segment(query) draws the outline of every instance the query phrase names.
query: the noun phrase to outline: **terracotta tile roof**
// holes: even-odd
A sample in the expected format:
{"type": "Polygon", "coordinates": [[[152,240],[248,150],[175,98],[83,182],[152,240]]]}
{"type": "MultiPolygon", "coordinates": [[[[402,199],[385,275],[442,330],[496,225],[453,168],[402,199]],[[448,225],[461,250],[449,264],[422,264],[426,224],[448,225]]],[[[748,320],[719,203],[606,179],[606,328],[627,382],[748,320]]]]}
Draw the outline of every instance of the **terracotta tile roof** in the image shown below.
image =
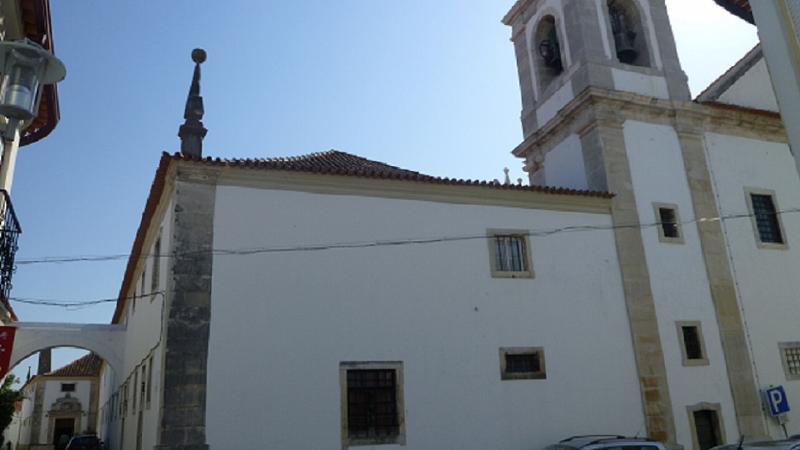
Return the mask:
{"type": "Polygon", "coordinates": [[[179,153],[163,156],[175,160],[190,161],[209,165],[258,169],[277,170],[351,176],[367,178],[389,179],[438,184],[469,186],[480,186],[508,190],[536,192],[559,195],[573,195],[604,198],[612,198],[613,194],[607,192],[580,190],[558,187],[505,184],[487,181],[432,176],[390,165],[336,150],[283,158],[241,159],[204,158],[200,159],[183,156],[179,153]]]}
{"type": "Polygon", "coordinates": [[[717,4],[718,4],[733,14],[754,25],[754,18],[749,0],[715,0],[717,4]]]}
{"type": "Polygon", "coordinates": [[[93,353],[89,353],[67,365],[56,370],[43,375],[45,377],[88,377],[99,376],[102,360],[100,357],[93,353]]]}
{"type": "Polygon", "coordinates": [[[152,221],[166,184],[166,176],[172,162],[182,161],[200,164],[248,169],[276,170],[368,178],[401,180],[434,184],[478,187],[514,191],[523,191],[556,195],[564,195],[590,197],[601,199],[611,199],[615,195],[607,192],[543,186],[507,185],[494,182],[437,177],[423,174],[335,150],[291,157],[250,159],[194,158],[177,153],[173,154],[163,153],[153,182],[127,264],[114,314],[111,323],[119,323],[125,304],[126,294],[133,282],[133,274],[142,251],[146,234],[152,221]]]}

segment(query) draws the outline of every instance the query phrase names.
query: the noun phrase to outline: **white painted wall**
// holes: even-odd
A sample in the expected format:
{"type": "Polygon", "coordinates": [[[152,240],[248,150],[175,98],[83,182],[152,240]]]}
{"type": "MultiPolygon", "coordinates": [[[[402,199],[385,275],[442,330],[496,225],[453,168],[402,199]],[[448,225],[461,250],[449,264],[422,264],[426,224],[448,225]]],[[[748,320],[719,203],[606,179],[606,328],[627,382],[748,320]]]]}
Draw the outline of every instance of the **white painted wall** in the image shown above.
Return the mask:
{"type": "MultiPolygon", "coordinates": [[[[800,341],[800,302],[798,296],[800,285],[797,269],[800,265],[800,215],[795,213],[782,214],[788,245],[788,250],[757,249],[754,229],[750,218],[732,219],[723,222],[744,315],[749,330],[748,334],[759,385],[762,389],[772,385],[784,385],[792,408],[787,426],[790,435],[800,433],[800,381],[787,381],[783,369],[778,342],[800,341]]],[[[711,133],[706,133],[706,143],[720,209],[723,216],[748,213],[744,187],[771,189],[776,192],[778,207],[785,210],[800,207],[800,181],[787,145],[711,133]]],[[[782,431],[770,420],[772,437],[784,436],[782,431]]]]}
{"type": "Polygon", "coordinates": [[[572,87],[572,83],[567,82],[557,90],[545,101],[538,106],[536,110],[537,120],[540,127],[545,125],[549,121],[565,106],[574,98],[574,93],[572,87]]]}
{"type": "Polygon", "coordinates": [[[778,105],[767,68],[766,62],[763,58],[758,62],[723,93],[719,98],[719,102],[753,108],[778,112],[778,105]]]}
{"type": "MultiPolygon", "coordinates": [[[[531,239],[535,279],[490,279],[488,244],[482,239],[436,244],[242,256],[215,256],[208,368],[207,438],[211,448],[341,448],[339,363],[343,361],[404,361],[407,449],[439,448],[516,450],[536,449],[575,433],[616,433],[633,435],[643,429],[642,405],[612,231],[579,232],[531,239]],[[500,381],[499,348],[505,346],[544,346],[548,380],[500,381]]],[[[604,215],[319,194],[218,186],[214,227],[214,248],[241,248],[442,236],[483,235],[489,227],[538,230],[574,225],[610,226],[610,216],[604,215]]]]}
{"type": "Polygon", "coordinates": [[[30,437],[32,420],[31,420],[35,398],[35,387],[33,384],[29,384],[23,388],[24,397],[20,414],[21,420],[21,424],[20,424],[18,444],[30,444],[30,437]]]}
{"type": "Polygon", "coordinates": [[[624,70],[613,68],[611,70],[615,88],[616,90],[632,92],[642,95],[665,99],[669,99],[669,93],[666,81],[663,76],[645,74],[629,70],[624,70]]]}
{"type": "MultiPolygon", "coordinates": [[[[113,450],[135,450],[138,424],[138,413],[142,411],[142,449],[152,448],[156,444],[161,396],[161,373],[163,353],[162,330],[162,317],[164,294],[151,295],[154,259],[148,258],[138,270],[129,296],[136,296],[135,308],[132,301],[128,301],[121,323],[125,323],[127,327],[122,374],[114,374],[105,365],[101,381],[100,404],[105,410],[111,407],[111,397],[117,393],[119,403],[124,398],[119,386],[128,382],[129,395],[127,411],[123,416],[116,415],[114,419],[104,424],[101,436],[113,450]],[[141,404],[141,388],[142,376],[147,377],[147,370],[141,370],[153,361],[152,385],[145,389],[151,389],[151,404],[141,404]],[[135,410],[133,399],[134,391],[137,398],[135,410]],[[132,387],[135,381],[139,382],[136,388],[132,387]],[[144,272],[144,283],[142,284],[142,274],[144,272]],[[120,437],[124,441],[120,447],[120,437]]],[[[162,255],[171,253],[174,205],[171,200],[160,226],[162,255]]],[[[166,292],[170,272],[171,258],[161,258],[159,284],[155,291],[166,292]]],[[[150,255],[154,254],[153,244],[142,252],[150,255]]]]}
{"type": "MultiPolygon", "coordinates": [[[[642,228],[642,234],[666,366],[678,442],[688,450],[693,447],[687,407],[702,402],[721,404],[727,442],[734,442],[739,436],[717,321],[696,224],[687,224],[682,227],[685,244],[663,243],[659,241],[657,227],[642,228]],[[684,367],[676,323],[678,321],[700,321],[710,366],[684,367]]],[[[640,222],[644,224],[656,224],[653,202],[677,204],[682,221],[692,221],[695,216],[677,134],[672,127],[627,120],[624,125],[624,133],[640,222]]]]}
{"type": "Polygon", "coordinates": [[[50,410],[57,399],[65,397],[66,393],[61,392],[61,383],[76,383],[76,388],[75,392],[69,393],[70,397],[78,399],[81,403],[82,408],[85,413],[75,425],[75,433],[81,433],[88,427],[88,413],[90,406],[90,391],[91,381],[83,379],[60,378],[58,379],[48,379],[45,382],[45,388],[42,406],[46,416],[42,418],[42,424],[40,438],[39,442],[49,442],[53,438],[49,434],[49,419],[45,413],[50,410]]]}
{"type": "Polygon", "coordinates": [[[544,167],[545,175],[545,184],[551,186],[566,187],[583,190],[588,189],[580,138],[577,134],[572,134],[565,139],[547,153],[545,157],[544,167]]]}

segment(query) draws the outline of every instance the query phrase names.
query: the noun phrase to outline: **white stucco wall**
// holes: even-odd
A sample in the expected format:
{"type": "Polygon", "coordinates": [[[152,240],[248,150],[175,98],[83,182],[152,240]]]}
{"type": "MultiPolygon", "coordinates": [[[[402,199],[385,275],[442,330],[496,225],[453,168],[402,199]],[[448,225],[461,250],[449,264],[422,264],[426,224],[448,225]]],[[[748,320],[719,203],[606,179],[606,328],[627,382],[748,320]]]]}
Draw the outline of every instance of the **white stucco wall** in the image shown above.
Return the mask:
{"type": "Polygon", "coordinates": [[[665,99],[669,99],[669,93],[666,81],[663,76],[645,74],[629,70],[624,70],[613,68],[611,70],[615,88],[618,90],[632,92],[642,95],[665,99]]]}
{"type": "MultiPolygon", "coordinates": [[[[797,298],[800,291],[800,279],[797,275],[797,269],[800,265],[800,214],[787,213],[782,215],[788,250],[760,249],[756,246],[755,232],[750,218],[730,219],[723,222],[744,315],[747,324],[759,386],[764,389],[770,385],[784,385],[793,408],[787,426],[790,435],[800,433],[800,381],[787,381],[783,369],[778,342],[800,341],[800,303],[797,298]]],[[[706,142],[722,216],[748,213],[744,187],[750,187],[775,190],[778,208],[785,210],[800,208],[800,181],[787,145],[711,133],[706,133],[706,142]]],[[[770,419],[772,437],[784,436],[782,430],[770,419]]]]}
{"type": "Polygon", "coordinates": [[[552,186],[567,187],[577,189],[587,189],[588,185],[585,171],[580,137],[576,134],[572,134],[561,142],[547,153],[545,157],[544,167],[545,173],[545,184],[552,186]]]}
{"type": "Polygon", "coordinates": [[[19,432],[19,439],[16,441],[20,444],[30,444],[31,420],[35,397],[35,390],[33,384],[28,384],[23,390],[24,397],[20,414],[21,422],[19,432]]]}
{"type": "MultiPolygon", "coordinates": [[[[714,307],[710,292],[706,269],[696,225],[684,224],[682,228],[684,244],[663,243],[659,240],[657,227],[643,227],[642,233],[661,339],[663,347],[678,442],[688,449],[694,448],[687,407],[702,402],[721,404],[727,442],[734,442],[739,436],[714,307]],[[676,321],[700,321],[710,365],[684,367],[676,321]]],[[[653,203],[677,204],[680,217],[684,223],[695,218],[678,136],[672,127],[633,121],[625,121],[624,132],[640,223],[653,224],[657,222],[653,203]]]]}
{"type": "MultiPolygon", "coordinates": [[[[121,384],[127,382],[130,386],[127,413],[121,418],[118,414],[115,419],[104,424],[101,437],[116,450],[132,450],[136,448],[136,439],[138,431],[138,413],[142,411],[142,448],[152,448],[156,444],[158,425],[158,412],[161,400],[161,373],[163,353],[162,328],[162,317],[164,294],[151,295],[154,259],[149,257],[137,270],[135,280],[131,287],[131,296],[136,295],[135,309],[129,300],[120,323],[126,324],[126,336],[122,374],[116,374],[104,369],[100,392],[100,405],[105,409],[109,408],[112,395],[117,394],[119,403],[123,401],[123,395],[120,389],[121,384]],[[143,408],[141,400],[142,367],[150,364],[151,360],[153,364],[152,372],[151,401],[148,407],[146,400],[143,408]],[[124,442],[122,447],[118,446],[121,435],[124,442]],[[135,410],[133,398],[134,392],[137,397],[135,410]],[[140,281],[144,272],[144,287],[140,281]],[[134,380],[138,381],[138,386],[133,387],[134,380]]],[[[162,255],[171,254],[173,218],[173,205],[171,201],[160,225],[156,230],[156,234],[160,230],[162,255]]],[[[170,277],[171,258],[161,258],[159,265],[159,284],[156,291],[168,291],[167,284],[170,277]]],[[[151,245],[142,252],[150,255],[154,254],[154,238],[151,245]]],[[[147,369],[143,375],[147,378],[147,369]]]]}
{"type": "MultiPolygon", "coordinates": [[[[339,363],[343,361],[404,361],[407,447],[412,450],[440,448],[516,450],[536,449],[575,433],[607,433],[634,434],[643,429],[642,405],[612,231],[603,230],[531,239],[535,279],[491,279],[488,246],[484,239],[435,244],[243,256],[215,256],[214,263],[206,420],[210,448],[341,448],[339,363]],[[547,380],[500,381],[499,348],[507,346],[544,346],[547,380]]],[[[320,194],[218,186],[214,226],[214,248],[243,248],[440,236],[483,235],[488,228],[540,230],[573,225],[610,226],[610,217],[605,215],[320,194]]]]}
{"type": "Polygon", "coordinates": [[[83,379],[59,378],[45,381],[45,388],[42,407],[46,417],[43,417],[40,438],[39,442],[50,442],[52,437],[49,433],[49,419],[45,413],[50,410],[57,399],[65,397],[67,393],[61,392],[61,383],[76,383],[75,392],[70,392],[69,397],[76,398],[80,401],[83,411],[87,414],[82,414],[79,421],[75,422],[75,432],[80,433],[87,429],[88,423],[88,413],[90,405],[90,393],[91,381],[83,379]]]}
{"type": "Polygon", "coordinates": [[[719,98],[719,102],[778,112],[778,106],[770,77],[767,68],[766,62],[763,58],[758,62],[723,93],[719,98]]]}

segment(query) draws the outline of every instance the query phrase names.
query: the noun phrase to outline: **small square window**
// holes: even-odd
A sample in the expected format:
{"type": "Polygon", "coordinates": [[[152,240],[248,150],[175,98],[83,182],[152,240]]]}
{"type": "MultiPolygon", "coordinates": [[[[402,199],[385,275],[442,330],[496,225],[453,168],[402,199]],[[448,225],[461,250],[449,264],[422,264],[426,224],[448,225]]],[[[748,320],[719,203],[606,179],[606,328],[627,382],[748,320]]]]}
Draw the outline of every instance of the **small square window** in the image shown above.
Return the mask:
{"type": "Polygon", "coordinates": [[[779,344],[781,352],[781,356],[787,380],[793,380],[800,379],[800,342],[788,342],[779,344]]]}
{"type": "Polygon", "coordinates": [[[539,347],[505,347],[500,349],[500,360],[501,380],[534,379],[546,379],[545,365],[543,348],[539,347]]]}
{"type": "Polygon", "coordinates": [[[755,189],[748,188],[746,191],[748,199],[748,205],[755,233],[757,246],[760,248],[775,248],[779,249],[786,248],[785,234],[783,228],[779,210],[774,192],[769,190],[755,189]]]}
{"type": "Polygon", "coordinates": [[[76,384],[74,383],[61,383],[61,392],[75,392],[76,388],[76,384]]]}
{"type": "Polygon", "coordinates": [[[341,362],[340,367],[340,381],[342,385],[342,433],[343,447],[364,445],[405,444],[405,427],[403,393],[403,374],[401,362],[341,362]]]}
{"type": "Polygon", "coordinates": [[[654,203],[654,207],[656,223],[658,230],[659,241],[666,243],[676,243],[680,244],[684,243],[681,223],[677,205],[673,204],[658,203],[654,203]]]}
{"type": "Polygon", "coordinates": [[[527,235],[526,231],[491,230],[488,232],[491,263],[491,273],[493,277],[500,278],[533,278],[533,273],[530,263],[530,259],[527,235]]]}
{"type": "Polygon", "coordinates": [[[683,366],[689,366],[708,365],[709,361],[706,353],[702,331],[700,322],[696,321],[690,322],[677,322],[677,326],[683,361],[683,366]]]}

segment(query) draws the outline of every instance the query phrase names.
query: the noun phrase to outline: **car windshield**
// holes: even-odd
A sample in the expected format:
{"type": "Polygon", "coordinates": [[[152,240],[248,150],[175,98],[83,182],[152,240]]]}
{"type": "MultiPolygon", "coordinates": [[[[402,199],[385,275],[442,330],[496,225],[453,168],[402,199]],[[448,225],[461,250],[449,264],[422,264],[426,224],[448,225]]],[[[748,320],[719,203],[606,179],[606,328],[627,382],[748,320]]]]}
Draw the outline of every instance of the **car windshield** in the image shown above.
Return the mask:
{"type": "Polygon", "coordinates": [[[97,442],[97,437],[93,436],[84,436],[80,437],[76,437],[72,439],[71,443],[74,444],[92,444],[96,442],[97,442]]]}
{"type": "Polygon", "coordinates": [[[658,447],[650,445],[625,445],[623,446],[618,446],[604,447],[603,450],[659,450],[658,447]]]}

